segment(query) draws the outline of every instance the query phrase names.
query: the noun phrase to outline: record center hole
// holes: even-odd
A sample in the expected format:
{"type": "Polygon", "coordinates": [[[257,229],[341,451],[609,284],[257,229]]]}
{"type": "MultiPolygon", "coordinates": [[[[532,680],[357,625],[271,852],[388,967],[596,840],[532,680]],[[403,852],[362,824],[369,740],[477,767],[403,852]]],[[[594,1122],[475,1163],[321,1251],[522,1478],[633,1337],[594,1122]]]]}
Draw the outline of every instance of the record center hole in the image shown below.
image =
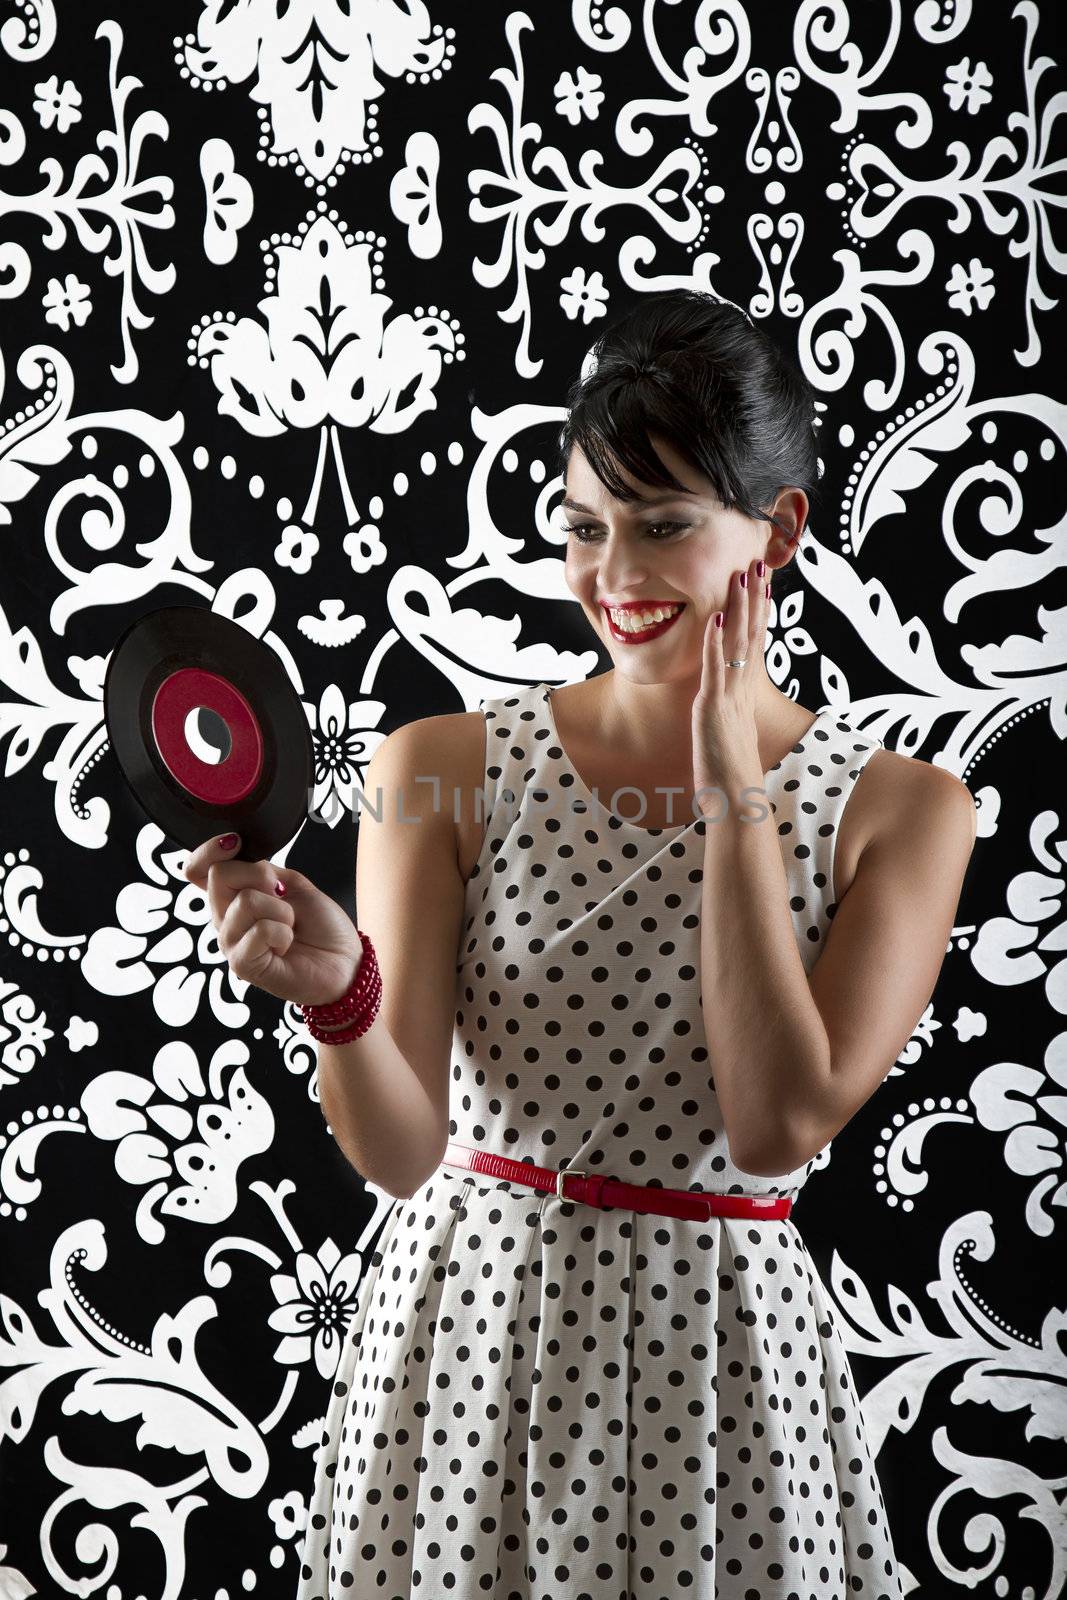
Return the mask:
{"type": "Polygon", "coordinates": [[[218,765],[225,761],[231,752],[232,741],[227,722],[211,707],[199,706],[188,711],[183,728],[184,736],[191,751],[205,764],[218,765]]]}

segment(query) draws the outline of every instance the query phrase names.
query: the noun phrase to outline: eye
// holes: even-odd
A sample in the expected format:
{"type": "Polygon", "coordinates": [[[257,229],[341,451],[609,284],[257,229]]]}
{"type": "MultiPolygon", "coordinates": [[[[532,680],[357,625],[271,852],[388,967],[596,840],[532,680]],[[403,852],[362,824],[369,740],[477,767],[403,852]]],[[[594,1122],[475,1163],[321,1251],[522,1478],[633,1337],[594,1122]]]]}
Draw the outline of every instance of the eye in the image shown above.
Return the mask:
{"type": "MultiPolygon", "coordinates": [[[[648,525],[646,530],[656,541],[663,541],[688,528],[690,524],[683,522],[664,522],[648,525]]],[[[596,536],[599,530],[588,524],[565,524],[567,531],[574,534],[577,544],[593,542],[589,535],[596,536]]]]}

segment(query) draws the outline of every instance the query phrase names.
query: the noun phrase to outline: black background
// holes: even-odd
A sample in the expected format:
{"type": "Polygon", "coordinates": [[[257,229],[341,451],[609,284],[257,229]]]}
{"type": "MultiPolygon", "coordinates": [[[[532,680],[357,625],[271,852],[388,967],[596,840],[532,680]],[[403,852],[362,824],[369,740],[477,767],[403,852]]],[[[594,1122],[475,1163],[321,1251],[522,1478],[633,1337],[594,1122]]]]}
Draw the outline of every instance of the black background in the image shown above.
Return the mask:
{"type": "MultiPolygon", "coordinates": [[[[334,683],[377,738],[415,717],[466,709],[523,681],[570,681],[611,665],[565,591],[522,593],[499,568],[463,587],[472,469],[482,447],[471,418],[526,403],[557,408],[604,320],[568,317],[559,282],[577,267],[604,274],[608,322],[638,298],[618,259],[630,236],[648,234],[657,252],[642,273],[687,282],[700,251],[714,250],[713,290],[745,308],[794,354],[822,396],[823,511],[806,536],[883,585],[901,623],[882,632],[835,600],[803,562],[773,636],[786,667],[778,685],[813,710],[840,696],[890,746],[934,761],[962,729],[966,756],[948,763],[980,799],[981,830],[930,1017],[804,1191],[795,1215],[841,1317],[866,1414],[884,1437],[877,1464],[911,1595],[1054,1596],[1063,1550],[1062,1188],[1067,1077],[1062,959],[1063,563],[1047,531],[1063,515],[1062,319],[1050,246],[1058,221],[1040,191],[1062,193],[1063,128],[1048,108],[1064,77],[1037,7],[959,7],[930,32],[929,8],[835,8],[832,15],[869,73],[852,125],[847,68],[812,37],[819,8],[736,9],[750,36],[706,57],[712,133],[695,133],[683,113],[644,116],[652,148],[637,157],[619,147],[614,119],[632,99],[680,101],[650,51],[647,27],[674,73],[708,23],[692,5],[626,8],[631,36],[620,49],[593,48],[580,5],[536,7],[521,38],[526,173],[539,147],[556,146],[578,188],[582,152],[600,151],[599,181],[635,190],[686,138],[706,156],[705,237],[696,250],[670,238],[638,202],[606,205],[599,242],[582,236],[583,205],[538,268],[536,229],[520,230],[535,377],[518,369],[519,324],[504,319],[518,280],[480,287],[471,263],[496,260],[504,223],[472,219],[471,170],[501,171],[495,139],[467,119],[481,102],[512,114],[497,70],[516,68],[502,10],[433,8],[425,26],[454,28],[452,67],[429,83],[377,74],[380,158],[340,165],[324,197],[345,229],[382,233],[387,317],[435,304],[458,318],[467,358],[442,368],[431,407],[396,434],[338,428],[347,481],[362,521],[380,526],[386,559],[357,575],[342,546],[350,525],[331,457],[312,522],[320,546],[307,575],[278,565],[274,546],[307,500],[321,440],[317,426],[257,438],[220,409],[211,372],[187,360],[198,319],[219,309],[264,324],[264,240],[296,231],[321,197],[297,167],[260,161],[255,72],[209,94],[181,76],[174,35],[257,26],[250,8],[65,7],[50,46],[37,52],[3,30],[4,105],[25,133],[25,151],[0,167],[5,242],[26,254],[27,282],[3,260],[0,504],[7,507],[0,602],[0,747],[5,753],[0,1049],[3,1133],[0,1149],[0,1593],[189,1596],[291,1594],[329,1381],[311,1357],[281,1359],[273,1274],[296,1274],[299,1252],[354,1251],[374,1201],[323,1125],[312,1053],[291,1009],[250,988],[241,1019],[216,946],[155,960],[153,984],[115,995],[86,977],[85,946],[127,930],[129,902],[152,889],[164,936],[184,881],[174,844],[153,834],[106,749],[79,789],[111,814],[83,835],[69,820],[59,748],[76,724],[92,749],[103,717],[71,663],[103,662],[129,621],[158,605],[209,604],[230,575],[258,571],[273,599],[269,633],[292,653],[308,708],[334,683]],[[212,1116],[211,1059],[236,1038],[268,1121],[266,1147],[239,1154],[232,1203],[211,1222],[165,1211],[200,1116],[212,1116]],[[899,451],[864,492],[901,495],[855,550],[841,541],[850,478],[877,434],[948,378],[921,363],[921,342],[933,333],[974,364],[973,386],[950,397],[959,437],[927,455],[929,474],[903,483],[899,451]],[[159,536],[175,508],[161,469],[139,476],[147,441],[127,410],[182,423],[173,456],[191,499],[179,519],[195,555],[212,562],[196,589],[163,574],[147,593],[100,595],[56,628],[51,606],[104,559],[141,570],[134,544],[159,536]],[[471,634],[466,694],[447,637],[433,659],[390,630],[389,580],[410,563],[485,618],[521,620],[514,647],[541,647],[524,679],[471,634]],[[151,1081],[161,1050],[181,1040],[206,1081],[184,1133],[159,1087],[143,1130],[165,1150],[154,1178],[120,1164],[120,1127],[91,1129],[84,1098],[105,1073],[151,1081]],[[117,75],[133,75],[124,131],[150,110],[167,123],[140,143],[139,173],[173,184],[168,225],[150,226],[158,195],[115,200],[116,154],[97,138],[116,127],[104,20],[122,30],[117,75]],[[57,519],[66,575],[45,542],[49,507],[89,466],[79,447],[87,431],[100,442],[91,469],[107,481],[123,465],[125,532],[105,552],[82,542],[78,497],[57,519]],[[442,250],[420,260],[389,198],[409,134],[420,129],[437,139],[442,250]],[[226,139],[255,204],[229,264],[207,259],[200,149],[208,138],[226,139]],[[22,440],[16,414],[38,397],[18,361],[34,345],[69,362],[70,420],[22,440]],[[140,205],[139,249],[176,282],[156,295],[132,268],[127,286],[150,325],[130,328],[137,371],[122,374],[121,279],[105,268],[140,205]],[[178,1027],[159,1008],[156,983],[177,965],[224,982],[178,1027]],[[366,619],[365,631],[335,651],[316,644],[299,625],[329,595],[366,619]],[[600,113],[574,127],[557,112],[556,79],[580,66],[601,77],[600,113]],[[897,171],[908,196],[892,218],[855,177],[835,196],[857,144],[880,154],[868,188],[897,171]],[[70,274],[90,289],[89,318],[64,330],[44,317],[49,280],[70,274]],[[64,132],[40,124],[36,85],[54,76],[81,92],[80,117],[64,132]],[[210,1308],[175,1384],[167,1327],[204,1296],[210,1308]],[[218,1471],[218,1446],[255,1438],[260,1456],[240,1492],[218,1471]],[[954,109],[945,90],[964,64],[989,76],[986,102],[954,109]],[[849,318],[850,369],[812,355],[817,339],[849,318]],[[990,272],[989,304],[951,294],[954,267],[990,272]],[[803,219],[800,244],[780,231],[781,260],[754,225],[785,212],[803,219]],[[933,674],[909,646],[910,618],[930,632],[933,674]],[[948,595],[973,566],[977,593],[956,611],[948,595]],[[112,1559],[78,1539],[99,1525],[116,1541],[112,1559]],[[862,307],[842,272],[851,252],[866,280],[862,307]],[[95,152],[103,167],[72,195],[77,164],[95,152]],[[931,127],[916,145],[899,134],[925,106],[931,127]],[[874,1305],[868,1326],[849,1316],[854,1286],[874,1305]],[[157,1235],[137,1209],[154,1184],[157,1235]],[[899,1374],[912,1375],[903,1413],[890,1389],[899,1374]],[[900,396],[882,406],[873,387],[899,378],[900,396]],[[974,651],[1003,645],[1007,656],[987,669],[974,651]],[[1016,956],[998,965],[975,954],[1001,944],[1016,956]],[[45,680],[26,675],[26,649],[41,654],[45,680]],[[1046,169],[1026,176],[1027,138],[1046,169]],[[908,230],[931,250],[920,271],[908,230]],[[83,964],[56,959],[73,937],[83,964]],[[14,459],[37,481],[4,476],[14,459]],[[993,1110],[990,1069],[1005,1077],[993,1110]]],[[[535,530],[531,459],[553,466],[553,419],[515,429],[516,471],[491,464],[485,508],[524,563],[557,554],[535,530]]],[[[306,828],[283,855],[353,911],[354,817],[306,828]]]]}

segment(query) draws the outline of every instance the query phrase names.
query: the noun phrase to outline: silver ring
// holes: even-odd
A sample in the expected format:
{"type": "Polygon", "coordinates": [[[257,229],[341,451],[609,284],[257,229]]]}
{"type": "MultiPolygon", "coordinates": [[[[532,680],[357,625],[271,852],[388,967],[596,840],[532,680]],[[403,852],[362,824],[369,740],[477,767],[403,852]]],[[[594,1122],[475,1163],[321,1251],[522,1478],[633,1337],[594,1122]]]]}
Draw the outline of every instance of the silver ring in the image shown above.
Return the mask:
{"type": "Polygon", "coordinates": [[[732,667],[740,668],[746,665],[747,658],[740,660],[736,660],[728,659],[725,664],[732,667]]]}

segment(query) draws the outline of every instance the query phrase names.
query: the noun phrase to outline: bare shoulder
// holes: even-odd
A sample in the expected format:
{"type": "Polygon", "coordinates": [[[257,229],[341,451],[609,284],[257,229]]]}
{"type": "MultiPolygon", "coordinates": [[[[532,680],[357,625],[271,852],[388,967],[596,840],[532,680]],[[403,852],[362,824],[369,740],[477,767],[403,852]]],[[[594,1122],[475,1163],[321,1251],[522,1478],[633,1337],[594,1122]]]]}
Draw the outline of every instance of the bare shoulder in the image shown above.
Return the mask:
{"type": "Polygon", "coordinates": [[[481,711],[461,713],[443,713],[415,719],[400,725],[387,736],[392,755],[403,760],[412,777],[424,780],[428,790],[432,779],[439,779],[443,803],[450,807],[453,786],[461,791],[482,784],[484,766],[485,722],[481,711]]]}
{"type": "Polygon", "coordinates": [[[969,854],[977,835],[977,808],[969,787],[949,771],[923,759],[880,748],[870,757],[864,770],[863,846],[921,836],[932,845],[957,842],[969,854]]]}
{"type": "Polygon", "coordinates": [[[422,798],[452,820],[456,835],[457,859],[465,882],[480,852],[484,825],[477,822],[473,794],[484,784],[486,723],[481,710],[469,712],[435,714],[400,725],[388,737],[412,784],[418,779],[422,798]]]}
{"type": "Polygon", "coordinates": [[[483,738],[484,720],[481,710],[472,712],[442,713],[414,719],[397,727],[388,738],[409,740],[411,751],[425,750],[445,753],[457,746],[470,746],[483,738]]]}

